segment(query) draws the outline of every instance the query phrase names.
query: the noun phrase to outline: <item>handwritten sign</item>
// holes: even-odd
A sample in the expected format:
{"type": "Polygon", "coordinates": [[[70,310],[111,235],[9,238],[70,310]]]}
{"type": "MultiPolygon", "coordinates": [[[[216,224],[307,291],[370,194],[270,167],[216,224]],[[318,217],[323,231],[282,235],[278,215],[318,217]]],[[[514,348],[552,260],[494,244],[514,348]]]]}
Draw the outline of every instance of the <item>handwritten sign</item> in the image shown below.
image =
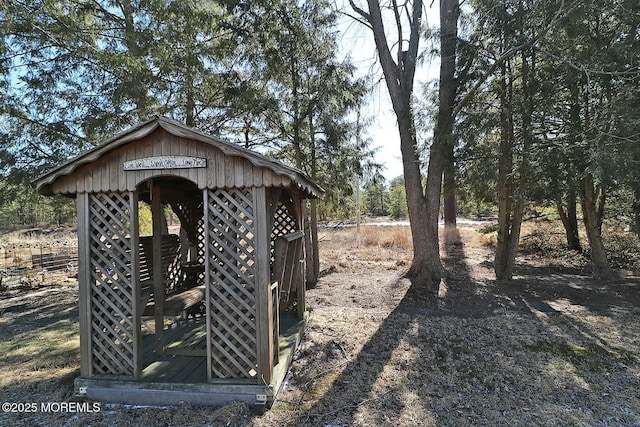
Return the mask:
{"type": "Polygon", "coordinates": [[[174,169],[197,168],[204,168],[207,166],[207,162],[206,158],[183,156],[154,156],[127,161],[123,163],[123,167],[124,171],[158,169],[174,169]]]}

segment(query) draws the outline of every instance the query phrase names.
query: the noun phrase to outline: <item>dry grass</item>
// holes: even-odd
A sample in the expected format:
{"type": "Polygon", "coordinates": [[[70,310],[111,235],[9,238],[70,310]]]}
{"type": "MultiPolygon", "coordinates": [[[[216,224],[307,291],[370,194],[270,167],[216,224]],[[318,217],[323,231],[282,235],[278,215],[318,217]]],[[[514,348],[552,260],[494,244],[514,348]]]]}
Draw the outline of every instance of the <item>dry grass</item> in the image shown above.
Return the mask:
{"type": "Polygon", "coordinates": [[[46,229],[34,229],[22,230],[10,232],[0,235],[0,245],[5,244],[22,244],[26,246],[38,246],[52,244],[69,244],[73,246],[77,245],[77,238],[75,234],[75,231],[68,228],[46,229]]]}
{"type": "MultiPolygon", "coordinates": [[[[326,271],[317,286],[308,290],[309,326],[291,369],[291,377],[271,410],[260,416],[251,414],[245,405],[236,403],[220,408],[171,407],[167,408],[136,408],[105,404],[98,414],[0,414],[0,425],[175,426],[179,425],[290,426],[531,426],[640,426],[640,280],[634,277],[618,283],[599,283],[572,270],[552,269],[521,260],[513,283],[494,282],[490,266],[492,255],[475,230],[463,228],[443,235],[443,260],[449,272],[445,286],[450,290],[435,306],[411,299],[410,282],[402,278],[412,253],[397,235],[403,231],[383,227],[368,240],[372,227],[364,227],[358,237],[353,230],[328,230],[321,232],[321,269],[326,271]]],[[[5,399],[21,402],[71,399],[71,379],[77,372],[76,315],[73,310],[75,287],[55,284],[31,291],[24,301],[0,299],[0,351],[9,357],[0,359],[0,395],[5,399]]]]}
{"type": "Polygon", "coordinates": [[[373,246],[387,248],[395,248],[407,250],[412,248],[412,243],[411,234],[409,228],[405,226],[362,226],[360,233],[360,238],[363,244],[367,246],[373,246]]]}

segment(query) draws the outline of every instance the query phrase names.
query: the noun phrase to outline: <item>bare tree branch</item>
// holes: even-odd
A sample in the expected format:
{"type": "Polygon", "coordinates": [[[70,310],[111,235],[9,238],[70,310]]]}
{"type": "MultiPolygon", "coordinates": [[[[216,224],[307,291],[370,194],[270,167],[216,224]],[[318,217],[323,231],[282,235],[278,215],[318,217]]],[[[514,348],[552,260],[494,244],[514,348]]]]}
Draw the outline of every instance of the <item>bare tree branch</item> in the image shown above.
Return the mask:
{"type": "Polygon", "coordinates": [[[349,0],[349,3],[353,10],[363,18],[369,25],[367,26],[371,27],[371,21],[370,14],[366,12],[362,9],[355,5],[354,1],[353,0],[349,0]]]}
{"type": "Polygon", "coordinates": [[[563,0],[562,4],[547,26],[541,30],[539,34],[536,35],[526,42],[518,46],[513,47],[504,53],[493,63],[476,83],[463,97],[456,105],[453,110],[453,117],[456,117],[477,92],[479,89],[496,70],[501,64],[510,59],[520,51],[533,47],[535,43],[545,36],[556,24],[559,19],[564,16],[567,15],[576,7],[575,4],[565,10],[563,0]]]}
{"type": "Polygon", "coordinates": [[[392,0],[393,10],[396,23],[396,27],[398,39],[397,46],[397,59],[396,61],[399,67],[402,63],[403,45],[403,39],[402,26],[400,14],[398,9],[397,0],[392,0]]]}

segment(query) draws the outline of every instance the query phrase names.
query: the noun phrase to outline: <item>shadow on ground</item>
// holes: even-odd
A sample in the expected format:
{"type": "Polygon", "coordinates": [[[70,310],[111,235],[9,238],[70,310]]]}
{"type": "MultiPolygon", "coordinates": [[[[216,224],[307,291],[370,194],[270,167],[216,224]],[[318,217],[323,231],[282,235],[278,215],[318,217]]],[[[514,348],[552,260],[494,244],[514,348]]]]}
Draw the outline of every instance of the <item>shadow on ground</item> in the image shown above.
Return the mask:
{"type": "Polygon", "coordinates": [[[639,324],[625,325],[624,320],[637,317],[639,281],[631,280],[617,286],[599,284],[573,271],[555,271],[553,280],[543,280],[549,276],[544,268],[519,268],[515,281],[475,280],[466,259],[464,245],[456,230],[445,238],[446,294],[438,301],[428,301],[421,297],[422,291],[412,286],[363,347],[339,374],[331,378],[331,385],[321,397],[312,401],[291,424],[322,426],[371,425],[538,425],[542,420],[560,425],[580,425],[640,423],[639,365],[640,353],[637,339],[630,336],[617,340],[616,336],[627,326],[637,329],[639,324]],[[600,327],[597,321],[616,322],[615,331],[600,327]],[[599,318],[583,320],[591,315],[599,318]]]}

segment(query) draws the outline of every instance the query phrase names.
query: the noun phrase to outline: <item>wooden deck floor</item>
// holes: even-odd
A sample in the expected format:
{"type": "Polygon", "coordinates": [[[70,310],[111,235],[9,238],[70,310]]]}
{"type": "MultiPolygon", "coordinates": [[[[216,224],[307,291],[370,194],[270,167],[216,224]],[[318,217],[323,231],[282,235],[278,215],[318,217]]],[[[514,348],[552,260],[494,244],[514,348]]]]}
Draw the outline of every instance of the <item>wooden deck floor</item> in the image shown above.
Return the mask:
{"type": "MultiPolygon", "coordinates": [[[[177,405],[181,402],[201,406],[218,406],[234,400],[240,400],[259,407],[270,406],[284,381],[298,343],[301,339],[307,319],[299,319],[293,313],[280,316],[279,361],[275,368],[271,384],[264,384],[243,380],[207,382],[206,356],[158,355],[154,352],[155,338],[153,334],[146,337],[143,342],[145,367],[142,378],[136,380],[117,378],[76,378],[75,383],[76,396],[97,401],[122,403],[136,405],[177,405]]],[[[175,328],[165,329],[165,342],[172,346],[200,349],[205,340],[204,327],[206,318],[202,317],[175,324],[175,328]]]]}
{"type": "MultiPolygon", "coordinates": [[[[143,362],[145,367],[140,380],[145,382],[186,383],[194,384],[207,382],[206,343],[206,320],[204,316],[178,321],[163,331],[167,350],[163,356],[155,352],[155,335],[151,334],[143,339],[143,362]]],[[[299,321],[296,316],[289,314],[283,314],[280,318],[280,349],[289,345],[285,332],[299,321]]]]}

